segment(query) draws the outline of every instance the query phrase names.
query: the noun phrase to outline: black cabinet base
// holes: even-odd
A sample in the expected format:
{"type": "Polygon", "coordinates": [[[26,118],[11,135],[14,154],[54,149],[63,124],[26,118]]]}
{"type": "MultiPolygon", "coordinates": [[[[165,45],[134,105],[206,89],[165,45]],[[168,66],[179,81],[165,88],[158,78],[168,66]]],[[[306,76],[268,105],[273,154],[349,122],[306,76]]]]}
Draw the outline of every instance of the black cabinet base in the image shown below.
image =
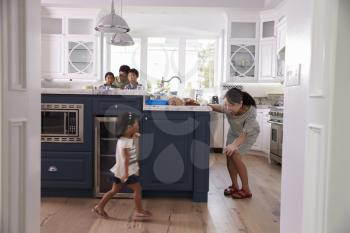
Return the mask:
{"type": "Polygon", "coordinates": [[[208,200],[208,193],[206,192],[194,192],[193,195],[193,202],[207,202],[208,200]]]}
{"type": "Polygon", "coordinates": [[[143,197],[148,198],[158,198],[160,197],[165,198],[163,197],[170,198],[192,198],[192,201],[195,202],[207,202],[208,196],[207,198],[208,193],[206,192],[201,192],[181,191],[176,192],[172,191],[164,191],[156,190],[158,191],[143,190],[142,195],[143,193],[143,197]]]}
{"type": "Polygon", "coordinates": [[[56,189],[42,189],[41,192],[41,196],[44,197],[93,197],[93,190],[89,189],[58,189],[54,188],[56,189]]]}

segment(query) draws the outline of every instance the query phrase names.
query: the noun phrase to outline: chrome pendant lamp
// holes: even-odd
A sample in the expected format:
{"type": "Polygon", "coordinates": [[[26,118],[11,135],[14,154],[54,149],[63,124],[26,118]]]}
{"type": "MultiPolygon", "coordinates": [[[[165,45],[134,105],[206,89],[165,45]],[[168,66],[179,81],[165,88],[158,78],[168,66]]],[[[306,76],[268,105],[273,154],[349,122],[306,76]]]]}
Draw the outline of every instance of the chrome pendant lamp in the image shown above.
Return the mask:
{"type": "Polygon", "coordinates": [[[120,33],[122,34],[117,33],[115,34],[114,34],[112,39],[110,43],[112,44],[110,45],[123,46],[130,46],[134,45],[134,41],[131,36],[127,33],[120,33]]]}
{"type": "Polygon", "coordinates": [[[115,13],[114,4],[114,0],[112,0],[111,9],[111,13],[103,17],[99,22],[95,28],[95,30],[100,32],[107,33],[125,33],[130,31],[130,29],[128,25],[124,19],[120,16],[119,16],[115,13]]]}

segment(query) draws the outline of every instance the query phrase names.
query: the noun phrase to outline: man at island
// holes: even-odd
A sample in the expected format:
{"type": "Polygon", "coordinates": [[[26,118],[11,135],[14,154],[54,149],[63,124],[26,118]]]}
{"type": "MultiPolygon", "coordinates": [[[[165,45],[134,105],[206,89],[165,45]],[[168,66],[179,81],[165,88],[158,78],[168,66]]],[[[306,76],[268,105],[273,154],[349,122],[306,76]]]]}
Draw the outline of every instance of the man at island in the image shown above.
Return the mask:
{"type": "Polygon", "coordinates": [[[127,65],[121,65],[119,69],[119,77],[116,78],[115,86],[116,84],[117,88],[124,89],[127,84],[129,84],[128,78],[128,74],[130,70],[130,67],[127,65]]]}

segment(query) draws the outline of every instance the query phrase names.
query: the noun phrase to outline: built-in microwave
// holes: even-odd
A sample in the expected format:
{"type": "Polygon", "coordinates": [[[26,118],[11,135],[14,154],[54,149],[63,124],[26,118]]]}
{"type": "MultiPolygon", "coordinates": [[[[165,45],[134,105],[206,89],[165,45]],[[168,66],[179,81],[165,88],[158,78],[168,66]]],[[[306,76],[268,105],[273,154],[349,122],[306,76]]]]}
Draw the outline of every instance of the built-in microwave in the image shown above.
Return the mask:
{"type": "Polygon", "coordinates": [[[41,142],[64,143],[84,143],[84,104],[58,103],[43,103],[41,106],[41,142]]]}

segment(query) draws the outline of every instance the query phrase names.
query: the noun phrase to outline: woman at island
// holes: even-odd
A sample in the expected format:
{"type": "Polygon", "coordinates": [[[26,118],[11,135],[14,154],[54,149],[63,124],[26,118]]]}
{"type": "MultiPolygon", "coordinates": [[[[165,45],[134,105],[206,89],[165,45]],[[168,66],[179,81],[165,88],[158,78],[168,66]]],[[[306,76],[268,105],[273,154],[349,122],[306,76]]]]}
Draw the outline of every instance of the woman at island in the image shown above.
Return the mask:
{"type": "Polygon", "coordinates": [[[232,88],[225,93],[224,105],[210,104],[210,105],[214,111],[224,113],[226,116],[230,126],[227,136],[226,147],[224,150],[227,160],[227,167],[232,183],[228,188],[224,190],[224,195],[231,195],[233,198],[238,199],[251,198],[252,194],[248,180],[248,171],[246,166],[241,157],[246,154],[251,148],[255,142],[260,132],[260,128],[256,118],[256,105],[255,101],[251,95],[236,88],[232,88]],[[237,179],[237,174],[239,175],[242,185],[240,190],[237,179]]]}

